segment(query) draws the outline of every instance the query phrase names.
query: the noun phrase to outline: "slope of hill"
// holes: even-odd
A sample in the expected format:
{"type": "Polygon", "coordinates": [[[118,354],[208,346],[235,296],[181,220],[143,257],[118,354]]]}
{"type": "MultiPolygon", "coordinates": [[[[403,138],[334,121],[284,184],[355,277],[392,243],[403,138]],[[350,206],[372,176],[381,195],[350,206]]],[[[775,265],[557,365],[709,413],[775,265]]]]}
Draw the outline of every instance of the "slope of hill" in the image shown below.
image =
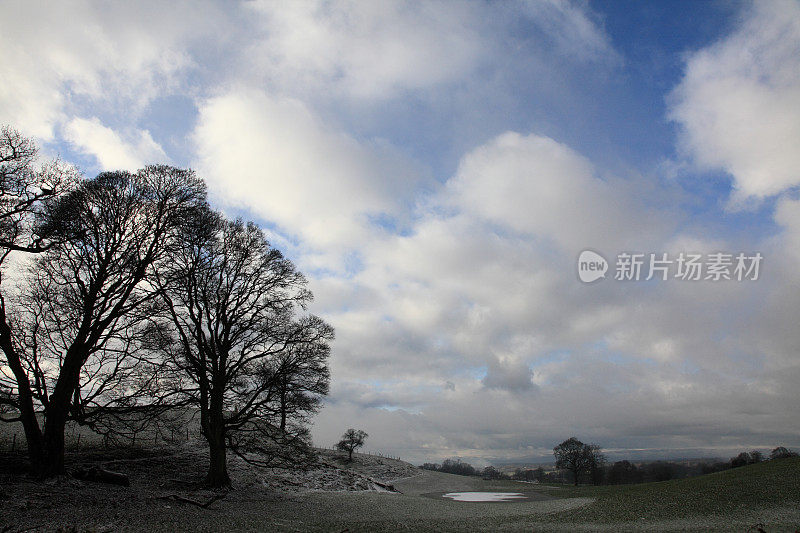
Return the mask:
{"type": "Polygon", "coordinates": [[[171,531],[401,531],[705,531],[712,530],[733,531],[794,531],[800,528],[800,458],[778,460],[694,478],[637,485],[592,487],[546,486],[508,481],[491,481],[422,470],[397,460],[358,454],[352,464],[333,452],[322,452],[320,464],[304,471],[258,470],[233,457],[230,464],[235,490],[223,494],[204,490],[197,484],[205,470],[203,449],[189,445],[170,449],[70,454],[71,467],[92,462],[130,475],[131,487],[102,485],[65,478],[43,483],[32,482],[19,474],[19,468],[9,468],[9,456],[0,456],[0,531],[171,531]],[[519,492],[526,496],[522,500],[496,503],[455,502],[441,496],[450,491],[519,492]],[[402,493],[390,493],[374,482],[395,485],[402,493]]]}
{"type": "Polygon", "coordinates": [[[572,512],[551,516],[553,521],[580,522],[611,522],[644,520],[687,519],[715,516],[750,516],[754,520],[763,515],[781,514],[782,509],[800,509],[800,458],[789,458],[765,462],[692,478],[645,484],[595,487],[583,487],[564,489],[563,495],[571,497],[595,497],[595,502],[572,512]]]}

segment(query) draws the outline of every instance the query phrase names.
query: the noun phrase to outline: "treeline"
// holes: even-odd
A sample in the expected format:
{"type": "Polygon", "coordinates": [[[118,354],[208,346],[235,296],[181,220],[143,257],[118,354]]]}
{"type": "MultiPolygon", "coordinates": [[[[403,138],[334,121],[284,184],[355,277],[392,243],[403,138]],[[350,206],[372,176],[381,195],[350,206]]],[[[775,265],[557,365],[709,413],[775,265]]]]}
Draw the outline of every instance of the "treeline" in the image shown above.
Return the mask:
{"type": "Polygon", "coordinates": [[[731,458],[726,462],[705,463],[701,464],[701,473],[706,474],[744,466],[759,463],[766,460],[774,460],[792,457],[798,457],[797,453],[782,446],[773,449],[767,458],[763,453],[757,450],[749,452],[742,452],[735,457],[731,458]]]}
{"type": "Polygon", "coordinates": [[[478,470],[470,464],[462,461],[459,459],[458,458],[444,460],[442,464],[424,463],[421,468],[427,470],[435,471],[466,476],[476,476],[480,474],[478,470]]]}
{"type": "Polygon", "coordinates": [[[766,457],[759,451],[743,452],[727,461],[709,462],[700,461],[691,463],[663,461],[645,462],[637,465],[626,460],[616,462],[607,466],[604,470],[601,483],[606,484],[627,484],[664,481],[702,475],[765,461],[797,456],[797,454],[784,447],[777,447],[766,457]]]}
{"type": "MultiPolygon", "coordinates": [[[[598,485],[611,485],[656,482],[692,477],[770,460],[774,460],[798,456],[798,454],[784,447],[777,447],[767,456],[758,451],[743,452],[725,462],[692,462],[652,461],[633,463],[627,460],[606,464],[603,457],[590,447],[595,458],[595,467],[591,468],[592,463],[583,470],[579,470],[580,481],[585,481],[598,485]]],[[[547,471],[541,466],[534,469],[526,468],[518,468],[511,474],[500,471],[493,466],[477,469],[470,464],[455,458],[445,460],[442,464],[424,463],[421,468],[428,470],[467,476],[480,476],[486,479],[499,479],[541,483],[575,483],[574,471],[566,467],[560,468],[553,471],[547,471]]]]}
{"type": "Polygon", "coordinates": [[[0,420],[23,425],[32,472],[41,478],[64,474],[65,425],[71,421],[101,434],[106,442],[117,442],[176,411],[199,411],[201,432],[209,448],[208,486],[230,486],[226,460],[229,450],[256,464],[269,464],[276,459],[301,460],[311,454],[307,424],[329,388],[328,358],[334,329],[319,318],[304,312],[312,297],[303,275],[268,240],[256,223],[228,219],[208,204],[205,182],[189,170],[162,165],[149,166],[134,173],[125,171],[105,172],[90,180],[59,160],[39,163],[35,143],[7,126],[0,131],[0,411],[0,420]]]}
{"type": "Polygon", "coordinates": [[[421,467],[422,469],[466,476],[479,476],[485,479],[496,480],[510,480],[548,482],[562,482],[564,479],[560,472],[553,472],[547,473],[540,467],[534,470],[524,469],[517,469],[514,474],[505,473],[490,465],[482,469],[475,468],[470,464],[456,458],[447,459],[440,464],[436,463],[424,463],[421,467]]]}

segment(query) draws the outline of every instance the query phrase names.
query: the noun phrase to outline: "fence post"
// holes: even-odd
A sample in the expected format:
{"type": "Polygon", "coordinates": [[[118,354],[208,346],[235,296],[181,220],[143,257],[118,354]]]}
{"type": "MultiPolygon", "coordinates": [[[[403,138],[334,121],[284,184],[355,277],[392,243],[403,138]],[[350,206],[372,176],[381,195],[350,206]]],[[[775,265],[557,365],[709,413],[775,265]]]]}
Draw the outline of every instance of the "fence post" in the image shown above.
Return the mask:
{"type": "Polygon", "coordinates": [[[12,442],[12,446],[11,451],[13,452],[15,451],[17,434],[15,433],[14,433],[12,442]]]}

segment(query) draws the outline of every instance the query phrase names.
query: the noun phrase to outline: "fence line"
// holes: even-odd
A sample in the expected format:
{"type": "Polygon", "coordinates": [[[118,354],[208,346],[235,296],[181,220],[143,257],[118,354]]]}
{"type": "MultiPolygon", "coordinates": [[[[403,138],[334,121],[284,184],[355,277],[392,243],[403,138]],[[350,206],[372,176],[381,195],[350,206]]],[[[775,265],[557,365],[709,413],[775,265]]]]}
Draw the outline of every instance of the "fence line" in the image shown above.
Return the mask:
{"type": "MultiPolygon", "coordinates": [[[[153,436],[153,442],[156,446],[159,441],[166,443],[175,444],[178,442],[177,435],[181,441],[184,436],[182,431],[176,435],[176,431],[173,427],[168,436],[163,430],[159,428],[153,436]]],[[[395,456],[378,451],[366,451],[362,452],[354,452],[364,455],[399,461],[401,460],[400,456],[395,456]]],[[[71,440],[74,445],[75,452],[81,449],[81,431],[76,432],[72,427],[71,434],[71,440]]],[[[10,440],[12,444],[10,448],[12,452],[16,451],[17,445],[17,433],[15,432],[10,440]]],[[[135,446],[137,438],[138,432],[134,432],[129,441],[129,446],[135,446]]],[[[190,431],[188,427],[185,428],[185,441],[190,441],[190,431]]],[[[102,438],[102,445],[108,449],[109,445],[106,438],[102,438]]],[[[146,437],[139,436],[140,443],[146,442],[146,437]]],[[[334,451],[341,451],[334,445],[329,448],[334,451]]],[[[2,444],[5,439],[0,436],[0,449],[2,449],[2,444]]]]}
{"type": "MultiPolygon", "coordinates": [[[[365,452],[354,452],[355,454],[359,454],[372,456],[401,461],[400,456],[394,456],[386,454],[379,452],[363,451],[365,452]]],[[[334,451],[343,451],[334,445],[329,448],[334,451]]]]}

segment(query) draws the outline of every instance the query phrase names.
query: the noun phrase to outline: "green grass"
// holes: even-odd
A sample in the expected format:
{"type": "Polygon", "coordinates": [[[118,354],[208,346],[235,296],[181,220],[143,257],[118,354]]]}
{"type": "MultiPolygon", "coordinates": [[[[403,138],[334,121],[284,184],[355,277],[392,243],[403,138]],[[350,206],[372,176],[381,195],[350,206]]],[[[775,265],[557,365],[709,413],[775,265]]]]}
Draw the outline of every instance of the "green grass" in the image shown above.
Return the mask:
{"type": "Polygon", "coordinates": [[[743,511],[790,505],[800,505],[800,458],[787,458],[747,466],[692,478],[645,484],[590,487],[573,487],[559,491],[558,496],[597,498],[593,503],[578,510],[553,515],[549,518],[554,521],[610,522],[638,520],[690,518],[701,516],[735,514],[743,511]]]}

